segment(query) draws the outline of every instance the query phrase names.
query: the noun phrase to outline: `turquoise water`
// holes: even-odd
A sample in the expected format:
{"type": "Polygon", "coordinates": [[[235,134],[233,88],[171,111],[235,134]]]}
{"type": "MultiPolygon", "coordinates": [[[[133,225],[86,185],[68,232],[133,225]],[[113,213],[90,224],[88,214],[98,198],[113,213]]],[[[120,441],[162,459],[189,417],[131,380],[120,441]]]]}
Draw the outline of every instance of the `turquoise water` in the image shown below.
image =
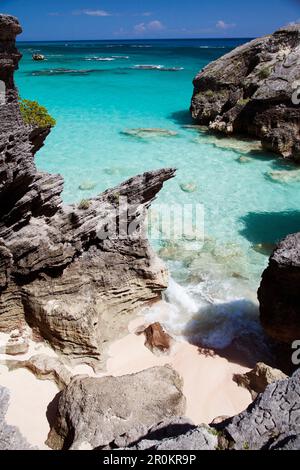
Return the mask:
{"type": "MultiPolygon", "coordinates": [[[[188,112],[192,91],[192,79],[200,69],[245,40],[211,40],[111,42],[20,43],[19,48],[24,55],[16,79],[22,97],[39,100],[58,121],[45,146],[36,157],[38,167],[49,172],[62,174],[65,180],[64,199],[67,203],[79,201],[95,195],[127,178],[145,171],[168,166],[177,167],[177,177],[166,184],[159,197],[159,203],[202,203],[205,211],[205,243],[191,246],[189,241],[154,244],[168,263],[173,277],[183,287],[190,300],[198,306],[218,306],[213,312],[222,316],[257,315],[255,299],[261,273],[267,263],[267,254],[273,243],[287,234],[300,229],[299,192],[300,175],[293,168],[273,155],[262,152],[255,143],[216,139],[202,130],[184,127],[192,123],[188,112]],[[126,135],[123,131],[138,128],[161,128],[177,132],[177,136],[138,138],[126,135]],[[34,62],[31,57],[33,52],[40,52],[48,58],[46,62],[34,62]],[[252,247],[266,242],[266,253],[259,253],[252,247]],[[180,185],[188,183],[193,186],[194,192],[183,192],[180,185]],[[89,192],[78,189],[81,184],[94,186],[89,192]],[[144,65],[157,67],[143,69],[144,65]]],[[[178,307],[182,323],[187,323],[198,309],[187,303],[178,307]]]]}

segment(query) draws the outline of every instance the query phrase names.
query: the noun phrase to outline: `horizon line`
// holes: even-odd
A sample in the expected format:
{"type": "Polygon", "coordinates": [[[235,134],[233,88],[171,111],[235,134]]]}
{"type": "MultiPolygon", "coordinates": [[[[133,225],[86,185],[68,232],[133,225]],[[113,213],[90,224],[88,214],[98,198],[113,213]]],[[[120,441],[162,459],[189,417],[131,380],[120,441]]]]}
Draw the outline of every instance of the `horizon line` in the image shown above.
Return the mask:
{"type": "Polygon", "coordinates": [[[114,39],[110,38],[102,39],[60,39],[54,40],[56,39],[25,40],[16,38],[16,42],[74,42],[79,42],[83,41],[87,42],[96,41],[111,41],[115,42],[126,41],[157,41],[166,40],[164,41],[173,40],[214,40],[218,39],[222,40],[243,39],[254,39],[254,36],[233,36],[231,37],[189,37],[171,38],[173,37],[167,38],[126,38],[114,39]]]}

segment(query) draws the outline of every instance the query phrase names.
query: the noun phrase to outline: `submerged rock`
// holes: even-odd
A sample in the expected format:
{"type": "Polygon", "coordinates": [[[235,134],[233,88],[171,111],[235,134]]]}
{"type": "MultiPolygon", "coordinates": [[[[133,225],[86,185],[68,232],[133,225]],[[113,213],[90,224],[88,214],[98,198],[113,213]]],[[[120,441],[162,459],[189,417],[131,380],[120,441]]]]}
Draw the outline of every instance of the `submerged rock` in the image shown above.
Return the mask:
{"type": "Polygon", "coordinates": [[[235,374],[232,379],[239,385],[249,390],[252,396],[253,400],[256,399],[257,395],[265,391],[267,386],[277,381],[286,379],[288,376],[278,369],[275,369],[263,363],[258,363],[254,369],[247,373],[243,374],[235,374]]]}
{"type": "Polygon", "coordinates": [[[243,164],[252,162],[250,161],[252,160],[248,157],[244,156],[240,156],[237,160],[237,162],[243,164]]]}
{"type": "Polygon", "coordinates": [[[96,187],[97,183],[92,182],[88,181],[84,182],[79,185],[79,190],[83,191],[87,191],[92,190],[96,187]]]}
{"type": "MultiPolygon", "coordinates": [[[[274,340],[285,343],[291,347],[293,341],[300,339],[300,291],[299,287],[300,283],[300,233],[290,235],[281,241],[270,258],[269,265],[263,274],[261,284],[258,293],[258,297],[260,304],[260,316],[263,327],[266,331],[274,340]]],[[[292,354],[292,350],[290,350],[290,357],[292,354]]]]}
{"type": "Polygon", "coordinates": [[[272,171],[267,173],[266,176],[269,179],[274,182],[281,183],[287,183],[300,182],[300,170],[283,170],[279,171],[272,171]]]}
{"type": "Polygon", "coordinates": [[[192,117],[200,124],[209,126],[211,130],[229,135],[241,133],[261,139],[264,148],[279,154],[287,158],[300,159],[300,140],[299,135],[300,113],[297,90],[300,77],[300,24],[294,24],[281,29],[270,35],[252,41],[237,48],[206,67],[194,78],[194,91],[191,107],[192,117]]]}
{"type": "Polygon", "coordinates": [[[197,191],[197,187],[196,183],[192,183],[193,182],[189,183],[184,183],[180,184],[180,187],[183,192],[192,193],[197,191]]]}
{"type": "Polygon", "coordinates": [[[252,249],[257,252],[264,255],[269,256],[271,255],[274,250],[276,246],[274,243],[267,243],[263,242],[265,243],[260,243],[252,245],[252,249]]]}
{"type": "Polygon", "coordinates": [[[53,449],[69,448],[76,451],[82,444],[87,443],[94,449],[122,447],[134,442],[141,438],[150,427],[165,419],[183,415],[185,411],[185,399],[182,393],[182,381],[178,374],[169,366],[155,367],[136,374],[119,377],[110,377],[96,378],[80,377],[74,378],[68,387],[63,391],[58,403],[58,415],[49,435],[47,443],[53,449]]]}
{"type": "Polygon", "coordinates": [[[76,206],[64,206],[62,200],[63,180],[61,176],[38,171],[33,158],[50,132],[50,128],[35,128],[24,123],[20,113],[17,90],[14,84],[14,74],[21,56],[15,46],[15,36],[22,31],[16,18],[0,15],[0,79],[6,84],[6,103],[0,106],[0,148],[1,170],[0,195],[1,204],[0,219],[0,332],[10,332],[26,322],[55,348],[77,362],[100,364],[105,346],[125,333],[129,319],[139,307],[158,299],[168,283],[168,273],[148,242],[143,222],[148,208],[165,182],[174,176],[175,170],[166,169],[145,173],[129,180],[89,201],[82,210],[76,206]],[[115,219],[120,196],[125,196],[132,209],[130,223],[135,222],[138,228],[133,234],[122,235],[116,230],[110,237],[106,227],[115,219]]]}
{"type": "Polygon", "coordinates": [[[133,137],[138,138],[144,139],[147,138],[168,137],[173,137],[178,135],[178,133],[177,132],[166,129],[156,128],[140,128],[138,129],[130,129],[122,131],[122,134],[133,137]]]}

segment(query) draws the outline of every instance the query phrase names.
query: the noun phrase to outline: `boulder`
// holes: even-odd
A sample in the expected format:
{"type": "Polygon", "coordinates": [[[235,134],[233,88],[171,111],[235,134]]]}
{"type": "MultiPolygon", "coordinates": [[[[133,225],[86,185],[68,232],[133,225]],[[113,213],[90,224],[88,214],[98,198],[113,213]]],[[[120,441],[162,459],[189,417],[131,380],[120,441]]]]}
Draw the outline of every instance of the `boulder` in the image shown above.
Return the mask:
{"type": "Polygon", "coordinates": [[[300,160],[300,136],[299,132],[300,120],[299,95],[300,73],[300,24],[295,24],[283,28],[270,35],[254,40],[235,49],[204,68],[194,79],[194,91],[191,107],[192,116],[198,124],[209,126],[210,130],[228,135],[237,134],[244,134],[261,140],[264,148],[272,151],[286,158],[300,160]]]}
{"type": "Polygon", "coordinates": [[[267,386],[277,381],[286,379],[288,376],[278,369],[275,369],[263,363],[258,363],[254,369],[247,373],[243,374],[234,374],[233,379],[238,385],[248,389],[252,396],[253,400],[257,397],[258,394],[264,392],[267,386]]]}
{"type": "Polygon", "coordinates": [[[168,366],[163,367],[155,367],[136,374],[119,377],[92,378],[88,377],[75,377],[62,393],[59,400],[57,418],[50,432],[47,443],[52,449],[77,449],[84,444],[88,443],[93,449],[113,448],[118,446],[128,445],[138,440],[155,424],[171,417],[184,415],[185,409],[185,399],[182,393],[182,381],[178,374],[168,366]]]}

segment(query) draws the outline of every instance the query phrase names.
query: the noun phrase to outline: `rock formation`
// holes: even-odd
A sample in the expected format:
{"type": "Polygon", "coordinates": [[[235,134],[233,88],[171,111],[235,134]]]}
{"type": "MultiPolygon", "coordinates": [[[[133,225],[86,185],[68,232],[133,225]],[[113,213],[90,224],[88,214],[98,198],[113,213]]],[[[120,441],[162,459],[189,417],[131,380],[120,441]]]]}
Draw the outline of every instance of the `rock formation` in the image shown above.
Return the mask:
{"type": "Polygon", "coordinates": [[[168,418],[184,415],[185,409],[185,399],[182,393],[182,381],[177,373],[169,366],[157,367],[135,374],[119,377],[105,377],[101,378],[75,377],[70,384],[62,393],[59,400],[57,419],[51,431],[47,442],[49,446],[55,449],[69,449],[76,450],[87,444],[93,448],[111,448],[127,446],[134,442],[156,423],[168,418]]]}
{"type": "Polygon", "coordinates": [[[292,352],[291,346],[294,340],[300,340],[300,236],[300,232],[286,237],[283,241],[281,241],[271,256],[268,267],[263,274],[261,285],[258,292],[258,296],[260,304],[260,314],[262,324],[268,334],[275,340],[287,344],[290,349],[290,356],[292,352]]]}
{"type": "Polygon", "coordinates": [[[24,123],[19,110],[18,97],[13,76],[21,56],[15,46],[15,38],[22,30],[16,18],[0,14],[0,80],[4,81],[6,88],[5,103],[0,106],[0,303],[0,331],[8,332],[17,328],[25,321],[39,332],[56,349],[79,361],[92,362],[101,358],[103,345],[124,333],[130,313],[146,303],[160,298],[161,291],[167,287],[168,276],[166,270],[149,245],[145,234],[144,219],[146,211],[165,181],[174,176],[174,169],[150,172],[136,177],[82,204],[64,207],[61,197],[63,179],[58,175],[51,175],[37,170],[34,161],[34,154],[41,148],[50,128],[35,128],[24,123]],[[106,238],[107,232],[119,219],[128,215],[128,222],[137,229],[127,234],[118,226],[115,235],[106,238]],[[127,198],[130,214],[118,204],[121,198],[127,198]]]}
{"type": "Polygon", "coordinates": [[[148,449],[155,450],[211,450],[218,449],[227,450],[231,449],[238,450],[298,450],[300,443],[300,368],[292,377],[274,383],[268,386],[263,394],[258,395],[257,399],[244,412],[217,425],[193,427],[184,430],[184,424],[174,430],[166,423],[164,436],[158,436],[150,430],[148,434],[140,439],[132,448],[142,450],[148,449]]]}
{"type": "Polygon", "coordinates": [[[9,405],[9,401],[10,397],[9,392],[6,388],[0,386],[0,450],[28,450],[33,449],[20,432],[16,427],[8,425],[5,420],[5,416],[9,405]]]}
{"type": "Polygon", "coordinates": [[[194,79],[194,92],[191,108],[192,115],[198,123],[209,126],[211,130],[227,134],[244,134],[261,139],[264,148],[270,150],[288,158],[300,160],[300,109],[299,104],[300,70],[300,24],[288,26],[277,31],[271,35],[260,38],[243,45],[204,68],[194,79]]]}
{"type": "Polygon", "coordinates": [[[235,374],[232,379],[239,385],[249,390],[254,401],[258,394],[264,392],[267,386],[279,380],[283,380],[288,377],[282,371],[273,368],[263,363],[258,363],[254,369],[247,373],[243,374],[235,374]]]}

